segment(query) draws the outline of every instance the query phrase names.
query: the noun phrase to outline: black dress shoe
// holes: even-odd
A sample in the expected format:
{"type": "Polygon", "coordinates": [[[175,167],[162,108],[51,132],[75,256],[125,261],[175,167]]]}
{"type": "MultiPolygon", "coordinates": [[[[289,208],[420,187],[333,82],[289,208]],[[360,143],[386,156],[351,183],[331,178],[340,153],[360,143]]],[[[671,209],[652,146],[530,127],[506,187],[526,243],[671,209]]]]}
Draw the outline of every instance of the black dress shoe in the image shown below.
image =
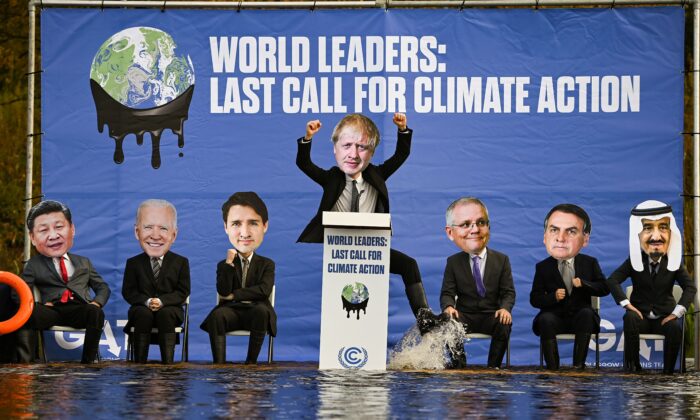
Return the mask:
{"type": "Polygon", "coordinates": [[[446,366],[447,369],[463,369],[467,367],[466,355],[465,353],[463,344],[453,351],[449,351],[450,359],[446,366]]]}
{"type": "Polygon", "coordinates": [[[442,322],[441,317],[433,313],[427,308],[421,308],[418,313],[416,319],[417,325],[421,335],[424,335],[431,331],[435,328],[442,322]]]}
{"type": "Polygon", "coordinates": [[[635,363],[637,364],[629,364],[625,366],[624,371],[627,373],[639,373],[643,372],[643,369],[639,363],[635,363]]]}

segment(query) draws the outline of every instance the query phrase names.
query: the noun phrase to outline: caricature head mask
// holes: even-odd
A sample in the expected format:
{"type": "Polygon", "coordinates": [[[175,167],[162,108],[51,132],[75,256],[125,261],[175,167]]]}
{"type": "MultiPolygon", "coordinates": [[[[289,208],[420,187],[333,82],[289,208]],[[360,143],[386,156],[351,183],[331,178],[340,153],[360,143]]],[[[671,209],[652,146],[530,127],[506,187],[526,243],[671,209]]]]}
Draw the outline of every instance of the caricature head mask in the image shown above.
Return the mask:
{"type": "Polygon", "coordinates": [[[629,221],[629,241],[630,259],[633,269],[639,272],[643,271],[642,252],[639,236],[643,228],[642,219],[657,220],[667,217],[670,219],[670,226],[671,232],[668,250],[668,263],[667,267],[669,271],[674,271],[679,269],[681,260],[682,248],[681,236],[673,215],[671,206],[659,201],[653,200],[648,200],[639,204],[632,209],[629,221]]]}

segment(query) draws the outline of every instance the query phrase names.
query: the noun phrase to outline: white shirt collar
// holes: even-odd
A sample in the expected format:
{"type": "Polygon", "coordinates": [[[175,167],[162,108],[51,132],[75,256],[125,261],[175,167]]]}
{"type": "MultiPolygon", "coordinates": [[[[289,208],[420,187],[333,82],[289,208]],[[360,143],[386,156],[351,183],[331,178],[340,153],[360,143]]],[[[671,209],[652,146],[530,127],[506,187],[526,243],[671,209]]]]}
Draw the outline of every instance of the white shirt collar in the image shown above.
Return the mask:
{"type": "Polygon", "coordinates": [[[346,183],[352,183],[352,181],[357,181],[358,190],[359,189],[361,189],[362,185],[363,187],[364,181],[362,175],[362,173],[360,173],[357,179],[354,179],[349,176],[346,173],[345,175],[346,179],[346,183]]]}
{"type": "Polygon", "coordinates": [[[487,248],[485,246],[479,254],[469,254],[470,258],[474,258],[473,257],[478,255],[482,261],[485,257],[487,252],[487,248]]]}

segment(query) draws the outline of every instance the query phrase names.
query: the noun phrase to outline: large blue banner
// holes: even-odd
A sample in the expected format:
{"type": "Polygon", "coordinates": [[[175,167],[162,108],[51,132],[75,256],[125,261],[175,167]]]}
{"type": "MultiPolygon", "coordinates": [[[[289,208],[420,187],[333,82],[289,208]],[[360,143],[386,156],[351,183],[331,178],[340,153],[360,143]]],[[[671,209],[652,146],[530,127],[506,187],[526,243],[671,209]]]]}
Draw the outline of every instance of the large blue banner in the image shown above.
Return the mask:
{"type": "MultiPolygon", "coordinates": [[[[361,112],[376,120],[383,139],[372,161],[379,163],[393,154],[397,142],[391,113],[404,111],[414,132],[410,158],[389,180],[393,229],[392,246],[418,260],[430,304],[437,310],[445,258],[458,251],[444,233],[446,207],[459,196],[476,195],[488,205],[491,221],[491,247],[510,256],[517,294],[513,315],[512,363],[537,364],[539,343],[530,328],[536,311],[528,304],[535,264],[547,256],[543,243],[543,217],[553,205],[569,201],[585,207],[593,220],[592,237],[584,252],[597,257],[608,275],[627,257],[629,209],[642,200],[657,199],[671,204],[681,220],[684,14],[680,7],[553,10],[352,10],[305,11],[103,10],[49,9],[42,12],[42,184],[45,197],[64,201],[73,209],[77,234],[74,252],[88,256],[114,292],[106,310],[108,325],[101,345],[102,356],[125,358],[123,327],[128,307],[120,295],[125,259],[141,252],[133,231],[137,203],[150,197],[171,200],[179,211],[179,234],[172,250],[189,258],[192,272],[190,359],[210,360],[209,342],[199,325],[216,301],[215,268],[230,246],[222,224],[220,206],[233,191],[257,191],[270,207],[269,230],[259,253],[276,261],[276,308],[280,322],[274,357],[278,360],[318,360],[322,245],[296,243],[296,238],[317,209],[322,190],[295,166],[296,144],[308,120],[319,119],[324,126],[315,139],[311,157],[321,168],[335,165],[329,134],[344,113],[361,112]]],[[[603,320],[602,361],[609,364],[621,362],[622,310],[607,296],[600,309],[603,320]]],[[[414,322],[399,278],[392,275],[390,287],[389,346],[397,342],[414,322]]],[[[470,362],[485,363],[488,343],[469,343],[470,362]]],[[[229,339],[236,358],[242,359],[248,341],[229,339]]],[[[61,348],[71,347],[72,336],[60,336],[61,348]]],[[[643,361],[652,356],[653,347],[643,346],[643,361]]],[[[562,346],[563,364],[570,358],[570,348],[562,346]]]]}

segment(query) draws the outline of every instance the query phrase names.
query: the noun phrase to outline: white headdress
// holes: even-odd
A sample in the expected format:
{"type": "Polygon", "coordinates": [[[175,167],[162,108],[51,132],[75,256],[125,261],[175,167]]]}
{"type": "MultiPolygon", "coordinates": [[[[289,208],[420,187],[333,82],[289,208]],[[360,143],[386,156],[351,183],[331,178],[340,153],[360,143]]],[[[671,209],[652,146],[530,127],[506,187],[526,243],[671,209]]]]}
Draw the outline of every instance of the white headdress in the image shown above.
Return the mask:
{"type": "Polygon", "coordinates": [[[629,241],[630,259],[633,269],[639,272],[643,271],[642,253],[639,238],[639,234],[643,229],[642,219],[657,220],[666,217],[670,218],[671,237],[668,252],[668,263],[667,267],[669,271],[675,271],[679,269],[682,255],[682,243],[681,236],[673,215],[671,206],[659,201],[653,200],[648,200],[639,204],[632,209],[629,221],[629,241]]]}

